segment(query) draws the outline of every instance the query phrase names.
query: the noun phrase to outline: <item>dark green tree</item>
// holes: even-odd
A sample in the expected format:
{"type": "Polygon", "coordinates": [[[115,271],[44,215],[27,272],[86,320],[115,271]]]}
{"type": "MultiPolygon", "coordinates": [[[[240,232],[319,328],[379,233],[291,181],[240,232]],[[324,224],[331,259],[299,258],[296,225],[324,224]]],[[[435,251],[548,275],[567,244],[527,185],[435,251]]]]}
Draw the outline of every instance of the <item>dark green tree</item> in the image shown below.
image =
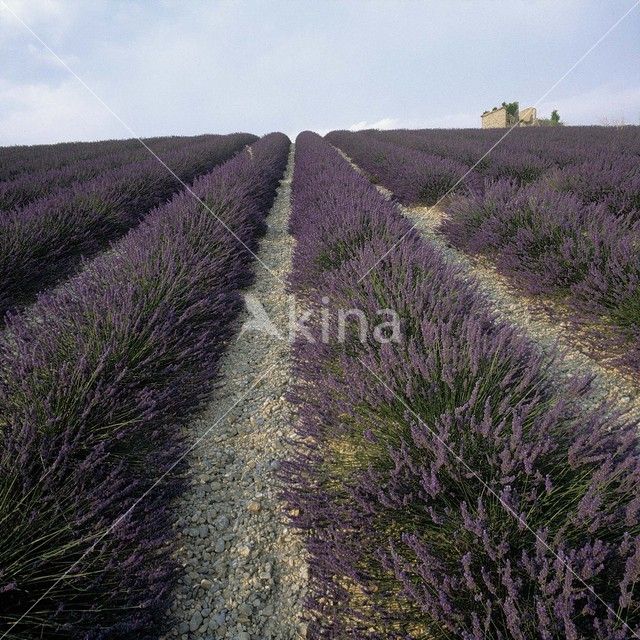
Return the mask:
{"type": "Polygon", "coordinates": [[[517,119],[519,112],[519,103],[520,102],[516,101],[508,103],[504,102],[503,101],[502,106],[506,108],[507,113],[517,119]]]}
{"type": "Polygon", "coordinates": [[[551,124],[555,126],[559,124],[560,122],[560,117],[558,111],[554,109],[551,114],[550,121],[551,119],[551,124]]]}

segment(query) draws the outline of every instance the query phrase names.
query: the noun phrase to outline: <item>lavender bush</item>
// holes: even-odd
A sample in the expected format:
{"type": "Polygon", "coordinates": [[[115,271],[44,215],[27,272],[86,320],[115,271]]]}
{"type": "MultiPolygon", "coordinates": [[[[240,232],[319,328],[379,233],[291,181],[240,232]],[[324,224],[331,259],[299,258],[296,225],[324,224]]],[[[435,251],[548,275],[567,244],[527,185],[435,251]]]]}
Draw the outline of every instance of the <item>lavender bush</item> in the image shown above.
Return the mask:
{"type": "Polygon", "coordinates": [[[640,478],[638,425],[604,407],[585,409],[589,390],[586,380],[558,385],[544,365],[535,346],[496,319],[476,287],[410,229],[409,223],[316,134],[302,133],[297,140],[292,229],[297,241],[291,286],[309,307],[326,306],[361,309],[370,318],[380,306],[394,308],[402,319],[402,342],[383,344],[372,339],[358,340],[355,326],[345,342],[320,340],[321,322],[310,322],[315,343],[300,339],[295,346],[297,384],[294,398],[300,409],[299,431],[306,445],[288,467],[291,505],[300,511],[294,522],[307,531],[311,565],[311,638],[441,639],[628,639],[639,633],[640,503],[635,486],[640,478]]]}
{"type": "Polygon", "coordinates": [[[205,138],[166,154],[163,159],[181,180],[176,178],[153,157],[106,172],[88,182],[71,186],[48,198],[39,199],[26,207],[0,215],[0,320],[9,309],[31,302],[36,293],[47,288],[76,269],[82,257],[91,257],[136,224],[149,210],[165,201],[183,186],[180,180],[187,183],[227,159],[255,137],[248,134],[234,134],[211,139],[205,138]]]}
{"type": "Polygon", "coordinates": [[[608,228],[604,228],[598,237],[601,241],[592,263],[584,279],[572,286],[570,300],[575,303],[578,309],[598,318],[605,318],[616,330],[606,336],[612,346],[623,347],[619,361],[636,372],[640,372],[640,221],[635,222],[627,232],[619,219],[609,221],[608,228]]]}
{"type": "Polygon", "coordinates": [[[368,174],[373,182],[381,184],[391,190],[400,201],[406,204],[418,204],[433,205],[441,198],[451,192],[465,192],[479,188],[481,184],[479,176],[468,167],[460,162],[438,156],[401,148],[396,145],[379,141],[372,137],[366,137],[346,131],[333,131],[326,136],[327,140],[343,151],[368,174]]]}
{"type": "Polygon", "coordinates": [[[11,317],[0,339],[0,526],[0,633],[12,638],[158,638],[157,624],[167,608],[176,573],[171,557],[172,538],[170,498],[181,489],[180,468],[171,468],[186,446],[179,428],[202,403],[216,381],[218,361],[242,301],[237,289],[251,280],[251,257],[246,248],[254,250],[287,158],[289,142],[283,134],[270,134],[214,171],[196,180],[193,189],[215,214],[184,192],[150,213],[140,225],[61,288],[44,295],[23,314],[11,317]]]}
{"type": "MultiPolygon", "coordinates": [[[[601,202],[608,205],[614,213],[626,214],[639,208],[640,181],[638,168],[640,153],[640,127],[626,127],[624,133],[610,128],[590,127],[560,127],[554,128],[513,129],[506,136],[504,130],[446,130],[331,132],[326,138],[341,148],[346,143],[369,159],[380,144],[394,148],[393,157],[394,166],[388,167],[379,181],[393,191],[392,181],[419,180],[407,171],[417,161],[418,153],[426,153],[444,160],[463,164],[489,179],[509,178],[526,185],[540,179],[547,180],[558,190],[573,192],[587,202],[601,202]]],[[[406,204],[418,203],[414,192],[409,198],[399,198],[406,204]]]]}
{"type": "Polygon", "coordinates": [[[559,191],[574,193],[587,203],[604,203],[615,216],[624,217],[629,215],[640,221],[640,164],[638,156],[623,156],[617,154],[610,155],[587,160],[556,170],[547,177],[547,182],[559,191]]]}
{"type": "Polygon", "coordinates": [[[128,139],[126,140],[109,140],[97,142],[73,143],[62,143],[56,144],[0,147],[0,181],[10,180],[27,173],[53,169],[59,169],[70,164],[85,161],[89,161],[102,155],[122,150],[133,150],[141,144],[136,140],[128,139]]]}
{"type": "Polygon", "coordinates": [[[511,278],[513,282],[530,293],[558,296],[567,301],[576,311],[576,318],[607,322],[616,329],[608,333],[601,338],[611,347],[624,347],[621,362],[640,371],[640,293],[640,224],[633,214],[614,216],[603,202],[586,204],[577,194],[560,192],[544,184],[520,188],[512,182],[499,181],[487,187],[485,194],[453,199],[447,207],[449,218],[442,224],[442,231],[454,245],[466,251],[490,256],[500,271],[511,278]]]}
{"type": "MultiPolygon", "coordinates": [[[[149,159],[149,151],[140,143],[133,149],[123,143],[117,150],[103,153],[96,157],[71,163],[61,167],[24,173],[13,179],[0,182],[0,211],[23,206],[39,198],[50,195],[63,188],[75,183],[86,182],[106,171],[132,163],[149,159]]],[[[202,136],[197,138],[172,137],[155,139],[145,143],[161,156],[176,149],[190,147],[205,140],[210,143],[224,136],[202,136]]]]}
{"type": "Polygon", "coordinates": [[[482,172],[484,176],[490,179],[508,178],[516,181],[521,184],[528,184],[535,181],[545,174],[552,166],[550,162],[542,157],[529,151],[520,151],[516,152],[499,146],[484,160],[485,166],[482,172]]]}
{"type": "MultiPolygon", "coordinates": [[[[588,272],[597,251],[602,250],[600,230],[606,226],[609,216],[603,205],[585,206],[578,197],[539,186],[520,188],[514,182],[501,180],[489,185],[484,196],[453,199],[447,208],[449,216],[442,225],[442,230],[455,245],[471,253],[481,253],[491,256],[502,271],[511,275],[525,288],[534,293],[568,292],[573,284],[582,280],[588,272]]],[[[614,228],[617,238],[623,237],[626,230],[614,228]]]]}
{"type": "Polygon", "coordinates": [[[635,157],[640,156],[640,127],[627,126],[622,129],[607,127],[562,127],[550,128],[514,128],[505,136],[506,130],[459,129],[451,130],[439,129],[363,132],[357,135],[372,136],[405,147],[436,154],[473,165],[486,153],[491,152],[483,162],[483,167],[490,167],[493,156],[492,148],[505,151],[507,158],[509,154],[530,153],[548,162],[551,166],[558,167],[584,162],[587,158],[608,156],[635,157]]]}
{"type": "MultiPolygon", "coordinates": [[[[140,140],[135,138],[122,140],[106,140],[95,142],[81,142],[20,146],[0,147],[0,182],[12,180],[18,177],[31,173],[60,169],[74,165],[80,167],[82,163],[89,162],[106,155],[121,152],[133,152],[141,148],[140,140]]],[[[206,139],[206,135],[186,137],[171,136],[141,139],[145,144],[155,152],[159,152],[171,145],[177,146],[186,139],[196,141],[206,139]]]]}

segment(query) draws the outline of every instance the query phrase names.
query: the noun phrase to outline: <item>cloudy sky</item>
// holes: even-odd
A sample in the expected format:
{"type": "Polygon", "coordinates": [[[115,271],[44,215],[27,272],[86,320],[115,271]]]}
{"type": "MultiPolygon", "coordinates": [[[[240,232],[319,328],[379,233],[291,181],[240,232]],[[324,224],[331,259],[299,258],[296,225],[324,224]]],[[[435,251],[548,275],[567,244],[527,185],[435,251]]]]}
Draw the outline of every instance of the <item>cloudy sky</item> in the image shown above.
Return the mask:
{"type": "Polygon", "coordinates": [[[505,100],[519,100],[522,106],[537,104],[544,115],[556,107],[567,124],[599,124],[605,120],[640,124],[640,2],[546,97],[542,98],[637,0],[345,0],[0,0],[0,145],[75,140],[244,130],[260,134],[277,129],[292,135],[305,128],[323,132],[334,128],[383,127],[452,127],[479,126],[479,113],[505,100]]]}

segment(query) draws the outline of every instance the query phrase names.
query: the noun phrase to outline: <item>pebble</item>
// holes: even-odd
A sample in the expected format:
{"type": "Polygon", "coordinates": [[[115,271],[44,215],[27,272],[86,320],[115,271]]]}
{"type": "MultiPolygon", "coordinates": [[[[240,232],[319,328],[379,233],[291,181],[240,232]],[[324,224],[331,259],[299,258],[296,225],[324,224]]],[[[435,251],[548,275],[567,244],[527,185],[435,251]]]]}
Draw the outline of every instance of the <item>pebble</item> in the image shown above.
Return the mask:
{"type": "Polygon", "coordinates": [[[247,508],[251,513],[257,513],[261,511],[261,504],[257,501],[253,500],[248,503],[247,508]]]}
{"type": "Polygon", "coordinates": [[[202,623],[202,617],[200,612],[196,611],[191,618],[191,619],[189,623],[189,627],[191,631],[195,631],[199,628],[202,623]]]}

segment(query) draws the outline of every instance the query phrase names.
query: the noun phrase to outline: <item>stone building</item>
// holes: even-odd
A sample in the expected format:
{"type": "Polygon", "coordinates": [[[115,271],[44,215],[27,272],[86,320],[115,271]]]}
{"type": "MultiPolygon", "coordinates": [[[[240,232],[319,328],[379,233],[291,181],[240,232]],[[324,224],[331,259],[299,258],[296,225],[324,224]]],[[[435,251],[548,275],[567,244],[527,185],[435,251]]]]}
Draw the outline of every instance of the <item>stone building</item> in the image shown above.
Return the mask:
{"type": "Polygon", "coordinates": [[[533,126],[538,125],[536,107],[528,107],[518,112],[517,117],[508,113],[505,107],[497,107],[492,110],[484,112],[481,116],[482,128],[505,128],[516,125],[521,126],[533,126]]]}
{"type": "Polygon", "coordinates": [[[493,110],[484,112],[481,117],[482,128],[505,128],[512,124],[512,116],[507,111],[505,107],[501,107],[499,108],[494,108],[493,110]]]}
{"type": "Polygon", "coordinates": [[[519,111],[519,126],[534,126],[538,124],[537,116],[537,112],[535,107],[529,107],[519,111]]]}

